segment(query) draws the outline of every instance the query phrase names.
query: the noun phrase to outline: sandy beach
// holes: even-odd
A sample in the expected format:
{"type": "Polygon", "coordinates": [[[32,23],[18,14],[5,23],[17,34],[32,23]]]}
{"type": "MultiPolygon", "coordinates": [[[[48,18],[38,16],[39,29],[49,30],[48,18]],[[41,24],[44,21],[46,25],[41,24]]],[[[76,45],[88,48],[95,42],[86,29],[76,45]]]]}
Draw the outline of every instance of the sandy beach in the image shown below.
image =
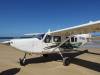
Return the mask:
{"type": "MultiPolygon", "coordinates": [[[[30,56],[28,55],[27,57],[28,61],[27,59],[28,64],[25,66],[20,66],[18,62],[19,58],[22,57],[23,57],[24,53],[21,52],[9,46],[1,45],[0,43],[0,75],[100,75],[100,48],[91,48],[87,49],[90,51],[88,53],[84,53],[76,57],[72,60],[70,65],[68,66],[63,66],[62,62],[57,55],[49,55],[49,57],[47,58],[45,58],[39,55],[34,55],[30,56]],[[58,57],[58,59],[56,58],[58,57]]],[[[82,50],[85,48],[81,49],[82,50]]],[[[73,55],[75,54],[70,54],[73,55]]]]}

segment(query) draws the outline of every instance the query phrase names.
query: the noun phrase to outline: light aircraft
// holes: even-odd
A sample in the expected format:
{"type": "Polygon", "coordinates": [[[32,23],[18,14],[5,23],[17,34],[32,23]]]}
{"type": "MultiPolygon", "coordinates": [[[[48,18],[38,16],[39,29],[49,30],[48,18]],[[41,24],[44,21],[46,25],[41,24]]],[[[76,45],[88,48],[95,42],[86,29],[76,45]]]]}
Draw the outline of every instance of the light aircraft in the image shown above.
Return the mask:
{"type": "Polygon", "coordinates": [[[41,54],[45,57],[49,56],[47,55],[52,53],[56,53],[60,54],[61,58],[62,56],[63,63],[64,65],[68,65],[70,62],[70,57],[65,57],[64,58],[63,53],[68,51],[69,50],[74,50],[76,47],[76,49],[80,47],[81,46],[85,45],[87,42],[91,41],[91,37],[92,37],[90,33],[93,32],[100,32],[100,21],[91,21],[91,22],[76,26],[63,29],[54,31],[47,30],[49,31],[46,33],[41,33],[25,34],[26,35],[31,35],[35,36],[31,38],[15,39],[11,39],[10,41],[5,41],[1,43],[6,44],[8,44],[13,47],[16,48],[18,49],[16,50],[19,50],[25,53],[24,57],[21,59],[20,60],[20,65],[25,65],[26,57],[27,54],[41,54]]]}

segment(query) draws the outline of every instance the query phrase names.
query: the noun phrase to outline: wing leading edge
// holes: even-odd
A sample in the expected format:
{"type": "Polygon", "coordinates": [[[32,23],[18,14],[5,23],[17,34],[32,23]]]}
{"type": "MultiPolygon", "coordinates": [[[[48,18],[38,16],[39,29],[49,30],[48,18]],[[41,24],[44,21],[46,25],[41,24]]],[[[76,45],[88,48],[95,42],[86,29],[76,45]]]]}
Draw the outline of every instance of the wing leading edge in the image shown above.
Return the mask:
{"type": "Polygon", "coordinates": [[[79,34],[84,34],[94,32],[100,32],[100,21],[93,21],[95,22],[91,22],[84,24],[76,26],[63,29],[50,32],[49,34],[54,35],[72,35],[76,34],[74,35],[79,34]]]}

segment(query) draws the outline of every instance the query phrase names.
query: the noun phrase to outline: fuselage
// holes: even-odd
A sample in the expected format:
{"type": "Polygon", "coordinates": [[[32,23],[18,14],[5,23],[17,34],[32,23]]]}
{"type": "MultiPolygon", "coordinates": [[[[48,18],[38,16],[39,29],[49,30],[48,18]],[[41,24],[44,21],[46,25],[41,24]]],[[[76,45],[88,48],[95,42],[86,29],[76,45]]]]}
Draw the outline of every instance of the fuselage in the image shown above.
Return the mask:
{"type": "MultiPolygon", "coordinates": [[[[72,46],[73,44],[73,47],[79,47],[85,44],[90,40],[88,39],[92,37],[91,36],[90,34],[79,34],[77,35],[72,36],[74,37],[69,38],[69,36],[55,36],[47,35],[43,41],[43,36],[45,35],[41,35],[41,37],[39,34],[39,37],[28,38],[22,39],[14,39],[10,40],[10,45],[15,48],[16,48],[21,51],[29,53],[34,53],[45,54],[49,53],[58,52],[59,50],[58,49],[60,48],[56,48],[61,43],[68,38],[70,39],[66,41],[66,43],[65,47],[67,48],[69,42],[72,46]],[[54,51],[55,48],[57,49],[55,50],[54,51]]],[[[63,48],[62,46],[61,48],[63,48]]]]}

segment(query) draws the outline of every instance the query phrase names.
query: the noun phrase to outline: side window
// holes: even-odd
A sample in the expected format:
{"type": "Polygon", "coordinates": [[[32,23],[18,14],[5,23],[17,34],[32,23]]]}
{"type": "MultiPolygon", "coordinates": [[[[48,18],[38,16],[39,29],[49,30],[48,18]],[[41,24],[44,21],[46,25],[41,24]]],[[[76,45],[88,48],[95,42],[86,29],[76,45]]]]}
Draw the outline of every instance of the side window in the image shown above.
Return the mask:
{"type": "MultiPolygon", "coordinates": [[[[69,42],[70,42],[70,38],[69,40],[66,41],[69,42]]],[[[67,40],[69,37],[66,37],[67,40]]]]}
{"type": "Polygon", "coordinates": [[[77,42],[77,37],[75,37],[75,42],[77,42]]]}
{"type": "Polygon", "coordinates": [[[47,35],[44,41],[46,43],[50,43],[51,39],[51,36],[49,35],[47,35]]]}
{"type": "Polygon", "coordinates": [[[71,42],[74,42],[74,37],[71,37],[71,42]]]}
{"type": "Polygon", "coordinates": [[[61,42],[61,36],[53,36],[53,41],[56,42],[61,42]]]}

